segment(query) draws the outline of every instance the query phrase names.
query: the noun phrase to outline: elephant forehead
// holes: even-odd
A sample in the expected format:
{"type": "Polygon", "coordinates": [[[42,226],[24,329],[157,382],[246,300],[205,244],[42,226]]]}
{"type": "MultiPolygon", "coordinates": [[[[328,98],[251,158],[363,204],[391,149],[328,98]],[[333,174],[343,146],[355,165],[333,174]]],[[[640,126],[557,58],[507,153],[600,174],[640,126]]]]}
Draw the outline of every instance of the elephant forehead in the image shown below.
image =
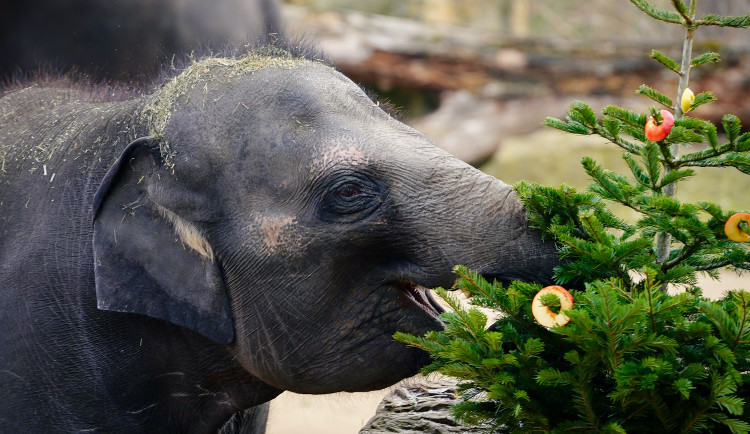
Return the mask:
{"type": "Polygon", "coordinates": [[[172,114],[180,99],[195,89],[205,93],[209,93],[209,83],[216,85],[223,81],[230,83],[236,81],[238,77],[246,76],[255,72],[266,68],[279,69],[292,69],[303,65],[320,64],[316,62],[276,53],[279,56],[274,56],[251,54],[237,59],[221,58],[207,58],[192,64],[162,87],[148,99],[141,116],[149,126],[149,134],[158,137],[162,136],[172,114]]]}
{"type": "Polygon", "coordinates": [[[365,165],[369,163],[369,158],[361,147],[352,144],[334,143],[324,149],[311,160],[311,165],[314,169],[321,170],[325,170],[340,164],[345,164],[353,166],[365,165]]]}

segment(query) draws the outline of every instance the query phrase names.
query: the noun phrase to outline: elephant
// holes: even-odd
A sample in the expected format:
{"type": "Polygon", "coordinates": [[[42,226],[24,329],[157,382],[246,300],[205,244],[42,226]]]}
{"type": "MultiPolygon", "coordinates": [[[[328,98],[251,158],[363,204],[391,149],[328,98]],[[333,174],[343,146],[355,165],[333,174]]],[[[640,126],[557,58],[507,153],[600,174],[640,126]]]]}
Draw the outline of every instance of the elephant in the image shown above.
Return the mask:
{"type": "Polygon", "coordinates": [[[396,331],[418,334],[441,329],[440,308],[425,288],[453,285],[452,266],[461,263],[493,279],[551,282],[557,259],[555,246],[531,227],[512,187],[456,159],[389,114],[363,90],[303,45],[277,43],[231,57],[209,57],[195,61],[151,92],[129,94],[67,82],[30,83],[5,89],[0,100],[0,397],[0,426],[8,432],[217,432],[235,413],[264,404],[284,391],[311,394],[379,390],[417,373],[430,359],[426,353],[393,340],[396,331]]]}
{"type": "Polygon", "coordinates": [[[41,68],[63,74],[74,72],[95,81],[106,80],[113,82],[149,84],[164,66],[181,59],[190,53],[221,49],[226,45],[255,43],[283,31],[279,0],[139,0],[117,1],[82,0],[36,0],[29,2],[0,2],[0,71],[0,76],[26,73],[41,68]]]}

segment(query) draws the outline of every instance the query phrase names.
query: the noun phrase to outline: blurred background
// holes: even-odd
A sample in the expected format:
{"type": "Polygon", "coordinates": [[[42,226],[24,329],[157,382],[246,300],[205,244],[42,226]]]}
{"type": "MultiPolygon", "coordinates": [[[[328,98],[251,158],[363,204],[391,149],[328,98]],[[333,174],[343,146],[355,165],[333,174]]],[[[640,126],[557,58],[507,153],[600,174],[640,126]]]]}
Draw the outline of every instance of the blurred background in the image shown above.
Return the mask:
{"type": "MultiPolygon", "coordinates": [[[[627,170],[616,148],[600,138],[566,135],[540,126],[546,116],[563,117],[571,100],[581,99],[598,110],[611,103],[646,113],[652,102],[633,93],[643,82],[676,99],[677,76],[647,57],[653,47],[678,58],[684,34],[681,27],[653,21],[625,0],[123,0],[102,2],[94,0],[37,0],[33,2],[0,1],[0,76],[10,77],[40,65],[49,71],[76,71],[93,80],[107,80],[131,87],[144,87],[158,76],[160,70],[192,52],[210,52],[211,47],[254,40],[269,32],[303,36],[319,45],[340,71],[395,108],[399,117],[431,138],[440,147],[508,183],[524,179],[554,185],[565,183],[584,188],[588,181],[578,161],[588,154],[610,169],[627,170]]],[[[690,87],[695,93],[712,90],[719,100],[690,114],[720,123],[722,113],[735,113],[750,130],[750,30],[700,28],[696,34],[694,55],[717,50],[723,61],[693,70],[690,87]]],[[[341,394],[323,397],[307,397],[286,393],[273,402],[268,434],[356,433],[372,416],[385,391],[364,394],[341,394]]],[[[685,200],[711,200],[731,210],[750,210],[750,177],[731,170],[704,169],[697,178],[680,185],[678,195],[685,200]]],[[[740,16],[750,13],[750,0],[701,1],[700,12],[740,16]]],[[[707,282],[705,287],[717,295],[728,288],[750,288],[748,276],[723,275],[721,282],[707,282]]],[[[671,10],[671,0],[651,0],[653,5],[671,10]]]]}

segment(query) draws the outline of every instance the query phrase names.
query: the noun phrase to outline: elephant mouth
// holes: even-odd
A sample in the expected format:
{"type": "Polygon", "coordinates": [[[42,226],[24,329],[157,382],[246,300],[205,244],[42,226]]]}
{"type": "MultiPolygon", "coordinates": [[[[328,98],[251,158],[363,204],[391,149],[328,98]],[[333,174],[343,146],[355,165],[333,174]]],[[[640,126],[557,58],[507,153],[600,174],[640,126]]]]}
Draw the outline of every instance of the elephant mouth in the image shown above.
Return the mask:
{"type": "Polygon", "coordinates": [[[429,289],[409,281],[404,281],[399,284],[399,288],[406,296],[410,301],[432,316],[436,317],[445,310],[432,298],[429,292],[429,289]]]}

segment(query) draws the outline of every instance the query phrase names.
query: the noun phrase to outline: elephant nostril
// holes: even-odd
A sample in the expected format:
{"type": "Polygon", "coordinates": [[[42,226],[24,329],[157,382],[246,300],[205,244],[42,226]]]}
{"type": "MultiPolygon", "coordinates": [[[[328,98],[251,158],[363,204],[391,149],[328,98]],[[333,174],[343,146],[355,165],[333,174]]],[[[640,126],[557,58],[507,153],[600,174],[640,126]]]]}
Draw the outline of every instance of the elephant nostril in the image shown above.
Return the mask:
{"type": "Polygon", "coordinates": [[[436,317],[445,310],[439,305],[438,305],[429,293],[429,289],[418,285],[410,281],[400,281],[397,286],[407,297],[410,300],[415,304],[431,315],[436,317]]]}

